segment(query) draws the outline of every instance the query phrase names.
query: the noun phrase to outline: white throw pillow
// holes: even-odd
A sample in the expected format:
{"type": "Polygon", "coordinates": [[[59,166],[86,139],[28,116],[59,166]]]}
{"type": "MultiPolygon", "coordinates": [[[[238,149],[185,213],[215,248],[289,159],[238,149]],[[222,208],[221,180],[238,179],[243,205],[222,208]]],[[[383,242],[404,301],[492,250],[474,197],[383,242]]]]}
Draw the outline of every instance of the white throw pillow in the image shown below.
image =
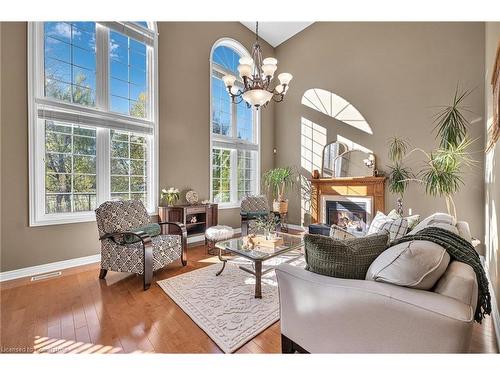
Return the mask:
{"type": "Polygon", "coordinates": [[[407,220],[403,218],[394,219],[387,216],[381,212],[377,212],[376,216],[372,221],[368,230],[367,235],[373,234],[382,231],[386,230],[389,234],[390,241],[403,237],[406,233],[408,225],[407,220]]]}
{"type": "Polygon", "coordinates": [[[444,248],[432,242],[428,241],[415,240],[401,243],[387,249],[375,259],[369,268],[366,275],[366,279],[398,285],[417,289],[430,290],[445,272],[450,261],[450,256],[444,248]]]}
{"type": "Polygon", "coordinates": [[[447,230],[456,234],[458,234],[458,230],[456,227],[456,221],[454,217],[448,214],[444,213],[435,213],[424,219],[417,224],[408,234],[411,235],[415,234],[419,231],[425,228],[430,227],[438,227],[447,230]]]}

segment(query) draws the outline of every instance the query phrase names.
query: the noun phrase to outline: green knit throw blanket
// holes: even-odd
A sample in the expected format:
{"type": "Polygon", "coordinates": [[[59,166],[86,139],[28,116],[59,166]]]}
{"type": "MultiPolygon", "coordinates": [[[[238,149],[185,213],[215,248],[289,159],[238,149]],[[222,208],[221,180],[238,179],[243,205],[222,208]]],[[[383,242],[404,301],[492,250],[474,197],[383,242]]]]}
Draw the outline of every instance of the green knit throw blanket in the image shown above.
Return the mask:
{"type": "Polygon", "coordinates": [[[460,236],[442,228],[434,227],[429,227],[421,230],[413,235],[407,235],[392,242],[390,246],[396,245],[400,243],[416,240],[423,240],[433,242],[445,248],[452,259],[465,263],[472,267],[476,275],[478,283],[478,300],[474,318],[477,322],[481,323],[482,319],[486,314],[490,315],[491,311],[491,298],[488,285],[488,280],[478,254],[470,243],[460,236]]]}

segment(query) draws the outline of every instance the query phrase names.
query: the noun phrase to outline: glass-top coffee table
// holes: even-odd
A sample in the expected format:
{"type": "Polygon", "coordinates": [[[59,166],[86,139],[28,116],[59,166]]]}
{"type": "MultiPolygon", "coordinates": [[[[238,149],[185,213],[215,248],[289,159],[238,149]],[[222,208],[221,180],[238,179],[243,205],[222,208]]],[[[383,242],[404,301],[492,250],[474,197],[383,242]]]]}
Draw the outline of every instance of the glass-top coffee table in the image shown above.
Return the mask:
{"type": "Polygon", "coordinates": [[[231,252],[247,259],[253,262],[254,270],[251,270],[243,266],[239,266],[240,269],[254,275],[256,280],[255,287],[255,298],[262,298],[261,287],[261,277],[275,268],[271,266],[263,270],[263,262],[270,259],[289,252],[290,257],[286,260],[287,263],[297,259],[302,255],[303,240],[302,236],[283,233],[278,233],[280,237],[284,239],[284,244],[275,248],[260,246],[256,246],[251,249],[245,246],[242,237],[219,242],[215,245],[218,250],[218,256],[222,264],[222,268],[215,274],[218,276],[222,273],[228,260],[222,256],[222,252],[231,252]]]}

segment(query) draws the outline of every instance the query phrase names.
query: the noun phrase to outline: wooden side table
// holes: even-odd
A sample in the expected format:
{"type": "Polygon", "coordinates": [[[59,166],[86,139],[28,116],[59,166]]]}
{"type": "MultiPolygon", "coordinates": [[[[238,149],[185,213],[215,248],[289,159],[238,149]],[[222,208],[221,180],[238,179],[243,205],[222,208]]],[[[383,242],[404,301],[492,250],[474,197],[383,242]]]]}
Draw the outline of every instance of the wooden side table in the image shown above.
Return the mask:
{"type": "MultiPolygon", "coordinates": [[[[194,205],[186,204],[178,205],[162,207],[159,207],[159,213],[160,221],[166,221],[181,222],[186,226],[188,237],[204,234],[207,228],[218,224],[218,204],[198,204],[194,205]]],[[[176,231],[173,226],[169,226],[167,233],[173,234],[177,234],[178,230],[176,231]]]]}

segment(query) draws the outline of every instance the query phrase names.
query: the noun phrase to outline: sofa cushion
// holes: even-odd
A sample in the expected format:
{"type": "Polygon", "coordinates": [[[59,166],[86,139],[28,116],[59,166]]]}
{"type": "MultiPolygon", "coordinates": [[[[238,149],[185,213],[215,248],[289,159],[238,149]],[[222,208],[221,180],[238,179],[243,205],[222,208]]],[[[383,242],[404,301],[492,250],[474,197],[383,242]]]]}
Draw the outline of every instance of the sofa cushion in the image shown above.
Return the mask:
{"type": "Polygon", "coordinates": [[[463,221],[459,221],[456,223],[456,227],[458,231],[458,234],[467,241],[472,244],[473,239],[472,238],[469,225],[467,222],[463,221]]]}
{"type": "Polygon", "coordinates": [[[471,306],[474,311],[476,309],[478,293],[478,286],[475,272],[471,266],[458,261],[451,261],[446,271],[436,284],[434,288],[434,292],[442,295],[456,299],[467,305],[471,306]]]}
{"type": "Polygon", "coordinates": [[[404,218],[393,219],[381,212],[377,212],[376,216],[374,218],[371,223],[367,233],[369,235],[385,230],[389,233],[390,241],[400,238],[405,235],[407,231],[408,223],[406,219],[404,218]]]}
{"type": "Polygon", "coordinates": [[[350,279],[364,279],[366,272],[373,261],[383,252],[387,245],[388,241],[388,233],[383,233],[353,239],[339,240],[324,236],[319,235],[305,234],[304,238],[305,258],[307,264],[306,269],[312,272],[327,276],[350,279]]]}
{"type": "Polygon", "coordinates": [[[444,248],[432,242],[428,241],[415,240],[398,244],[389,248],[376,258],[369,268],[366,275],[367,280],[379,281],[412,288],[427,290],[431,289],[444,273],[450,261],[450,256],[444,248]]]}
{"type": "Polygon", "coordinates": [[[424,219],[417,224],[408,234],[412,235],[425,228],[430,227],[439,227],[447,230],[454,233],[454,234],[458,234],[458,230],[456,227],[456,222],[455,218],[448,214],[444,213],[435,213],[424,219]]]}
{"type": "Polygon", "coordinates": [[[330,228],[329,236],[332,238],[342,240],[353,238],[357,237],[343,228],[337,225],[333,224],[330,228]]]}

